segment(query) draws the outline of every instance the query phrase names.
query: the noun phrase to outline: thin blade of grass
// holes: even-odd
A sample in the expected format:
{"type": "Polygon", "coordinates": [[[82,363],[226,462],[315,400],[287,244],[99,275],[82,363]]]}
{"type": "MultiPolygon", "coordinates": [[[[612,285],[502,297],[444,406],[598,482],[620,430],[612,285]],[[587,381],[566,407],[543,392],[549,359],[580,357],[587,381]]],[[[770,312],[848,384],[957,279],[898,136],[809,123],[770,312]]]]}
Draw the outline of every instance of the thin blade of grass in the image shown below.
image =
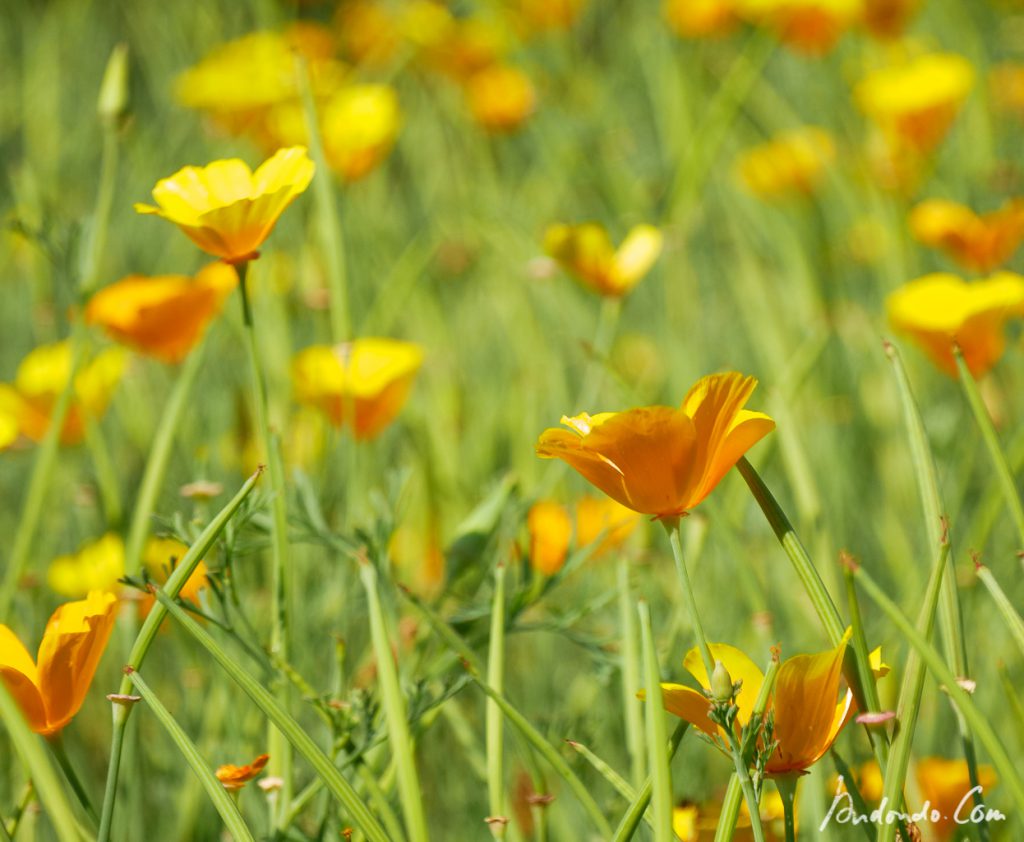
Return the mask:
{"type": "MultiPolygon", "coordinates": [[[[644,818],[653,794],[653,779],[649,776],[638,791],[636,798],[621,819],[613,837],[613,842],[627,842],[631,840],[640,823],[644,818]]],[[[666,746],[667,754],[670,760],[674,757],[683,738],[689,726],[688,722],[681,720],[676,726],[666,746]]]]}
{"type": "Polygon", "coordinates": [[[646,695],[645,716],[649,758],[649,767],[652,780],[652,816],[655,842],[673,842],[672,817],[672,782],[669,758],[665,748],[666,740],[665,715],[660,689],[660,673],[654,641],[649,608],[645,600],[638,603],[645,682],[649,690],[646,695]]]}
{"type": "Polygon", "coordinates": [[[1024,621],[1014,607],[1005,593],[986,566],[978,564],[975,573],[985,586],[995,602],[1011,635],[1024,655],[1024,621]]]}

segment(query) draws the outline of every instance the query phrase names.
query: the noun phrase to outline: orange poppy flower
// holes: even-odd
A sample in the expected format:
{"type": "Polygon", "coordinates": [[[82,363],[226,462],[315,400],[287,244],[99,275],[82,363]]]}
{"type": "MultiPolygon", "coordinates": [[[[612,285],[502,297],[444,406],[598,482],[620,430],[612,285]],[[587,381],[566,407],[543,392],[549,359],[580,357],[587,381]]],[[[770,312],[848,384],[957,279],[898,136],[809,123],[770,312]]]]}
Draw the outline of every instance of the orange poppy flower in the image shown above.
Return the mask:
{"type": "Polygon", "coordinates": [[[128,276],[106,287],[93,296],[85,310],[86,322],[100,325],[116,340],[167,363],[179,363],[201,339],[207,326],[218,313],[226,297],[236,286],[238,278],[234,269],[219,261],[205,267],[193,278],[176,275],[149,277],[138,275],[128,276]]]}
{"type": "Polygon", "coordinates": [[[960,346],[969,370],[977,377],[983,375],[997,363],[1006,348],[1004,325],[1009,318],[1024,316],[1024,277],[1008,272],[1000,272],[989,278],[968,283],[955,275],[938,273],[919,278],[896,290],[887,297],[886,304],[889,320],[893,327],[911,337],[942,371],[955,378],[958,374],[953,348],[954,342],[960,346]]]}
{"type": "Polygon", "coordinates": [[[782,42],[797,51],[810,55],[822,55],[830,51],[841,36],[859,20],[862,10],[862,0],[738,0],[737,4],[743,16],[774,31],[782,42]]]}
{"type": "Polygon", "coordinates": [[[240,790],[246,783],[252,780],[260,774],[269,761],[269,755],[263,754],[254,759],[251,763],[240,766],[225,764],[218,767],[215,774],[226,790],[233,791],[240,790]]]}
{"type": "Polygon", "coordinates": [[[606,494],[630,509],[661,518],[680,516],[701,502],[745,452],[774,428],[774,421],[765,414],[742,409],[758,383],[755,378],[732,372],[704,377],[690,389],[680,408],[653,406],[591,416],[586,413],[561,420],[573,432],[552,428],[541,434],[536,450],[540,458],[561,458],[606,494]]]}
{"type": "Polygon", "coordinates": [[[33,660],[21,642],[7,626],[0,624],[0,678],[21,709],[31,729],[45,736],[53,735],[65,727],[79,710],[84,700],[114,625],[117,601],[113,593],[91,592],[85,600],[66,603],[55,611],[47,624],[38,652],[37,661],[33,660]]]}
{"type": "Polygon", "coordinates": [[[732,32],[737,26],[738,20],[735,0],[665,0],[662,7],[663,16],[673,31],[682,38],[720,37],[732,32]]]}
{"type": "Polygon", "coordinates": [[[530,538],[529,560],[532,568],[546,576],[553,576],[561,569],[566,560],[573,531],[573,524],[565,507],[555,501],[543,500],[532,505],[527,516],[527,527],[530,538]]]}
{"type": "Polygon", "coordinates": [[[152,194],[159,207],[138,203],[134,207],[138,213],[159,215],[174,223],[203,250],[229,263],[241,263],[256,258],[259,248],[270,233],[282,213],[309,185],[316,168],[303,147],[298,146],[279,150],[253,172],[244,162],[238,159],[217,160],[204,167],[189,166],[158,182],[152,194]]]}
{"type": "Polygon", "coordinates": [[[989,272],[1008,261],[1024,239],[1024,200],[1018,199],[1012,200],[996,211],[980,215],[960,203],[942,199],[929,199],[918,204],[911,212],[909,222],[914,237],[927,246],[943,250],[966,270],[974,272],[989,272]]]}
{"type": "Polygon", "coordinates": [[[736,161],[736,173],[749,190],[761,198],[771,199],[794,195],[810,195],[822,180],[835,157],[835,146],[830,134],[822,128],[806,126],[794,130],[781,133],[769,141],[747,150],[736,161]]]}
{"type": "Polygon", "coordinates": [[[637,225],[629,232],[617,250],[612,246],[608,233],[604,227],[594,222],[574,225],[558,224],[550,226],[544,234],[544,250],[565,269],[587,287],[604,296],[620,297],[628,293],[649,271],[661,253],[663,237],[660,230],[650,225],[637,225]]]}
{"type": "Polygon", "coordinates": [[[515,67],[499,64],[495,64],[475,73],[467,80],[465,91],[470,111],[475,121],[485,130],[496,133],[516,131],[534,111],[536,104],[536,93],[532,83],[527,75],[515,67]]]}

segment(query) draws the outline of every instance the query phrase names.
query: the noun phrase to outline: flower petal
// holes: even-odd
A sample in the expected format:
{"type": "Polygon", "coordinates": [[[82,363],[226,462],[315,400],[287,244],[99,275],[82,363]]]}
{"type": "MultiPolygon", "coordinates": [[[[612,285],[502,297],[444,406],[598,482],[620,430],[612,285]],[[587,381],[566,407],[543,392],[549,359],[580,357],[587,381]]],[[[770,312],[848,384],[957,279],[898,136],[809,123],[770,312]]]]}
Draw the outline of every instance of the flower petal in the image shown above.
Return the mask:
{"type": "MultiPolygon", "coordinates": [[[[721,661],[728,672],[733,682],[742,681],[742,686],[736,700],[739,711],[738,719],[741,725],[745,725],[750,719],[756,699],[764,680],[764,675],[758,666],[743,652],[737,648],[727,644],[717,643],[709,643],[712,660],[721,661]]],[[[683,665],[703,687],[710,688],[710,684],[699,649],[695,647],[684,656],[683,665]]]]}
{"type": "Polygon", "coordinates": [[[46,712],[42,697],[37,686],[38,679],[36,666],[30,655],[21,642],[7,626],[0,624],[0,676],[6,688],[15,700],[33,731],[40,733],[46,729],[46,712]]]}

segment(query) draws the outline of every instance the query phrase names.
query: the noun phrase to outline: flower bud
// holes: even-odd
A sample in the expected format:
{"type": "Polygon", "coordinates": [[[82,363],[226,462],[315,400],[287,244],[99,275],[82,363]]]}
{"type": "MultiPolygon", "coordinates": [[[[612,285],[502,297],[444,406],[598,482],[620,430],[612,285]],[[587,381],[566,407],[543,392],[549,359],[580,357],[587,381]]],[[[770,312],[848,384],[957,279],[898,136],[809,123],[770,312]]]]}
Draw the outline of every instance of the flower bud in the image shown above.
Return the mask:
{"type": "Polygon", "coordinates": [[[97,111],[102,120],[114,122],[118,120],[124,115],[128,108],[128,50],[126,44],[119,44],[113,50],[107,64],[100,90],[97,106],[97,111]]]}
{"type": "Polygon", "coordinates": [[[727,670],[721,661],[716,661],[711,678],[711,688],[712,696],[716,702],[723,703],[728,702],[733,694],[733,682],[727,670]]]}

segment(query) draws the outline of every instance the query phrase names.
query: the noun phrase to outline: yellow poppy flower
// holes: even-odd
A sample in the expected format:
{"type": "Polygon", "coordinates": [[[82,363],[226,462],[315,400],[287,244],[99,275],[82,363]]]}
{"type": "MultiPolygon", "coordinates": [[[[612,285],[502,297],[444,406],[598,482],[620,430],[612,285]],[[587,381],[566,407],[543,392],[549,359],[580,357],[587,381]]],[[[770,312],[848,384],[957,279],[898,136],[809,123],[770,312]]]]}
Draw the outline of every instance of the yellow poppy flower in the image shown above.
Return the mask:
{"type": "Polygon", "coordinates": [[[733,31],[738,24],[735,0],[665,0],[662,7],[663,16],[673,31],[682,38],[720,37],[733,31]]]}
{"type": "Polygon", "coordinates": [[[911,17],[916,13],[920,4],[920,0],[864,0],[864,6],[861,22],[869,34],[876,38],[887,40],[892,40],[900,37],[905,30],[911,17]]]}
{"type": "Polygon", "coordinates": [[[860,19],[862,12],[862,0],[738,0],[739,10],[744,17],[775,32],[782,42],[800,52],[810,55],[821,55],[830,51],[841,36],[860,19]]]}
{"type": "Polygon", "coordinates": [[[0,451],[2,451],[17,441],[20,429],[21,400],[16,391],[6,384],[0,384],[0,451]]]}
{"type": "MultiPolygon", "coordinates": [[[[67,340],[36,348],[23,359],[17,370],[13,386],[0,389],[0,407],[4,416],[16,415],[19,432],[37,443],[45,436],[53,409],[68,381],[72,362],[70,344],[67,340]]],[[[77,443],[83,439],[86,418],[97,419],[105,412],[125,368],[126,358],[122,349],[107,349],[79,368],[75,378],[74,396],[60,435],[61,444],[68,445],[77,443]]]]}
{"type": "MultiPolygon", "coordinates": [[[[766,764],[766,773],[771,776],[786,775],[805,771],[826,753],[853,712],[853,694],[849,689],[837,702],[842,678],[842,665],[851,631],[849,629],[835,649],[812,655],[797,655],[783,662],[777,671],[770,709],[774,714],[774,738],[779,743],[766,764]]],[[[764,677],[760,669],[740,650],[725,644],[709,644],[712,658],[723,664],[734,682],[743,681],[735,700],[738,709],[737,728],[746,725],[750,720],[764,677]]],[[[661,687],[665,709],[714,737],[720,729],[707,717],[713,702],[701,692],[679,684],[663,683],[661,687]]],[[[711,686],[699,652],[695,647],[685,657],[683,665],[704,689],[711,686]]]]}
{"type": "Polygon", "coordinates": [[[830,134],[822,128],[806,126],[779,134],[772,140],[749,149],[737,159],[736,170],[738,177],[751,192],[763,198],[770,199],[796,194],[811,194],[822,180],[828,167],[835,159],[835,147],[830,134]]]}
{"type": "MultiPolygon", "coordinates": [[[[965,760],[936,757],[926,757],[917,762],[915,771],[922,798],[939,814],[939,819],[931,825],[937,840],[951,839],[959,827],[957,819],[968,819],[973,802],[970,798],[964,806],[960,806],[973,786],[965,760]]],[[[989,766],[983,765],[978,768],[979,785],[985,790],[995,786],[997,780],[994,770],[989,766]]]]}
{"type": "Polygon", "coordinates": [[[905,63],[876,70],[868,74],[855,88],[855,99],[861,110],[876,123],[890,144],[922,154],[929,152],[942,141],[974,83],[974,69],[968,60],[956,54],[933,53],[918,56],[905,63]]]}
{"type": "Polygon", "coordinates": [[[698,824],[699,812],[698,808],[694,803],[673,807],[672,818],[672,827],[674,835],[682,842],[698,842],[700,834],[700,829],[698,824]]]}
{"type": "MultiPolygon", "coordinates": [[[[150,536],[143,549],[142,560],[144,567],[153,581],[160,585],[165,584],[170,575],[189,549],[187,545],[174,538],[168,537],[150,536]]],[[[209,586],[208,571],[205,561],[201,560],[179,592],[180,600],[199,605],[201,591],[209,586]]],[[[141,617],[147,616],[155,601],[155,597],[148,593],[142,593],[138,601],[138,612],[141,617]]]]}
{"type": "Polygon", "coordinates": [[[295,356],[292,367],[296,399],[301,403],[319,407],[336,427],[351,424],[356,439],[367,439],[375,436],[392,421],[406,401],[416,373],[422,364],[423,353],[420,347],[412,343],[380,338],[364,338],[338,346],[311,346],[295,356]]]}
{"type": "Polygon", "coordinates": [[[185,167],[170,177],[159,181],[152,193],[159,207],[138,203],[134,207],[138,213],[159,215],[178,225],[199,247],[229,263],[240,263],[256,258],[259,248],[272,230],[278,218],[291,202],[307,188],[313,176],[315,167],[302,146],[279,150],[253,172],[239,159],[218,160],[204,167],[185,167]]]}
{"type": "Polygon", "coordinates": [[[325,155],[329,166],[347,181],[353,181],[369,173],[388,155],[397,137],[401,123],[397,94],[391,86],[381,84],[349,86],[341,90],[327,102],[323,109],[321,129],[325,155]]]}
{"type": "Polygon", "coordinates": [[[1024,277],[1009,272],[1000,272],[987,279],[969,283],[951,274],[931,274],[915,280],[894,291],[885,299],[888,318],[893,327],[911,337],[941,370],[953,377],[958,377],[952,344],[959,344],[969,369],[977,378],[994,366],[1005,350],[1004,324],[1010,318],[1024,315],[1024,277]]]}
{"type": "Polygon", "coordinates": [[[1024,200],[1017,199],[1009,202],[996,211],[980,215],[960,203],[942,199],[930,199],[918,204],[910,214],[909,223],[914,237],[927,246],[943,250],[968,271],[983,272],[991,271],[1009,260],[1024,238],[1024,200]]]}
{"type": "Polygon", "coordinates": [[[193,278],[176,275],[149,277],[138,275],[128,276],[106,287],[93,296],[85,310],[86,322],[100,325],[116,340],[167,363],[179,363],[201,339],[207,326],[218,313],[226,297],[236,286],[238,278],[234,269],[219,261],[205,267],[193,278]]]}
{"type": "Polygon", "coordinates": [[[112,593],[92,592],[85,599],[64,604],[55,611],[47,624],[35,661],[7,625],[0,625],[0,678],[21,709],[30,728],[37,733],[47,736],[57,733],[67,725],[82,705],[114,625],[117,600],[112,593]]]}
{"type": "Polygon", "coordinates": [[[641,519],[638,513],[626,507],[609,497],[588,497],[579,500],[575,507],[575,535],[578,546],[583,547],[588,546],[603,536],[601,543],[594,551],[594,555],[598,556],[622,544],[634,531],[641,519]]]}
{"type": "Polygon", "coordinates": [[[473,74],[466,82],[466,97],[470,111],[475,121],[486,130],[495,133],[516,131],[534,111],[536,104],[536,93],[532,82],[520,69],[496,63],[473,74]]]}
{"type": "Polygon", "coordinates": [[[745,452],[774,428],[774,421],[765,414],[742,409],[758,383],[755,378],[731,372],[703,377],[690,390],[680,408],[653,406],[591,416],[585,413],[561,421],[572,430],[548,429],[541,435],[536,448],[539,457],[563,459],[607,495],[631,509],[660,518],[678,517],[701,502],[745,452]]]}
{"type": "Polygon", "coordinates": [[[532,568],[546,576],[554,576],[562,567],[566,559],[573,531],[573,525],[567,509],[556,501],[542,500],[532,505],[527,516],[527,527],[530,538],[529,560],[532,568]]]}
{"type": "Polygon", "coordinates": [[[81,598],[94,591],[115,592],[119,587],[118,582],[124,575],[125,548],[122,539],[116,533],[108,533],[97,540],[84,544],[76,553],[58,557],[50,563],[47,574],[47,582],[55,592],[67,597],[81,598]]]}
{"type": "Polygon", "coordinates": [[[557,224],[550,226],[545,233],[544,244],[546,253],[552,257],[568,272],[589,288],[602,295],[616,297],[624,296],[647,274],[661,253],[663,237],[658,229],[650,225],[637,225],[629,232],[617,250],[613,248],[606,230],[597,223],[584,223],[575,225],[557,224]]]}
{"type": "Polygon", "coordinates": [[[370,0],[352,0],[338,5],[334,26],[339,35],[343,52],[346,58],[358,65],[377,66],[386,64],[394,58],[402,44],[402,34],[396,17],[381,3],[370,0]]]}
{"type": "Polygon", "coordinates": [[[225,764],[218,767],[215,773],[217,778],[228,791],[235,791],[241,789],[246,783],[252,780],[260,774],[269,761],[269,755],[263,754],[254,759],[251,763],[240,766],[225,764]]]}

